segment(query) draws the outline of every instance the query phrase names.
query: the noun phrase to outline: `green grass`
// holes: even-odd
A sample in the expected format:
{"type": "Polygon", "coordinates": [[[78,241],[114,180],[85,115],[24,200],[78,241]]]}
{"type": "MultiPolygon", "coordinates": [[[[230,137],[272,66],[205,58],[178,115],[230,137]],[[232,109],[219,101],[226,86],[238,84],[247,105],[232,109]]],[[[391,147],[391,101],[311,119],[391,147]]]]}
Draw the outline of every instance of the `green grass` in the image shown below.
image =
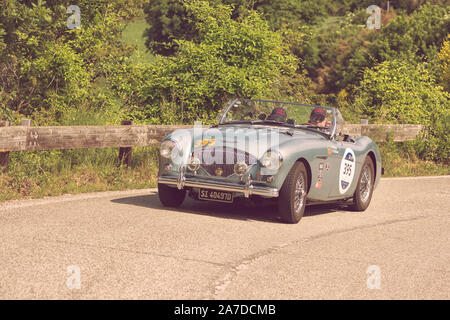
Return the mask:
{"type": "Polygon", "coordinates": [[[40,198],[47,196],[103,191],[150,188],[156,186],[156,178],[158,167],[158,150],[154,146],[144,148],[134,148],[132,164],[130,168],[118,165],[118,149],[63,150],[65,151],[15,152],[10,154],[10,159],[8,169],[0,174],[0,201],[17,199],[40,198]]]}
{"type": "Polygon", "coordinates": [[[448,165],[417,159],[415,160],[402,158],[395,155],[387,155],[385,154],[383,158],[383,166],[385,169],[385,173],[384,177],[403,177],[426,176],[431,176],[450,175],[450,168],[448,165]]]}
{"type": "Polygon", "coordinates": [[[382,161],[382,165],[385,169],[385,177],[396,177],[419,176],[450,175],[450,165],[443,163],[438,163],[433,161],[429,161],[418,158],[415,153],[411,142],[396,143],[390,142],[378,144],[381,152],[382,161]]]}
{"type": "Polygon", "coordinates": [[[136,50],[132,57],[134,62],[141,62],[143,63],[148,62],[152,62],[155,60],[155,56],[147,50],[145,43],[145,39],[143,35],[146,28],[148,28],[148,25],[144,17],[140,17],[129,23],[124,30],[122,34],[122,41],[128,45],[135,46],[136,50]]]}

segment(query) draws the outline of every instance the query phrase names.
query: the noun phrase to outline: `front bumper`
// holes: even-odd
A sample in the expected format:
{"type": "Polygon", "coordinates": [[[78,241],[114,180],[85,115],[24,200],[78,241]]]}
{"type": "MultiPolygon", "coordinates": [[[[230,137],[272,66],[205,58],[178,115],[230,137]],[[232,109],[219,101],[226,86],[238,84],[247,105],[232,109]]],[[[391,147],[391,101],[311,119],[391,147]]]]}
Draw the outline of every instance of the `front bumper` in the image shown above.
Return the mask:
{"type": "Polygon", "coordinates": [[[247,180],[247,182],[240,184],[208,180],[197,177],[186,177],[182,169],[177,177],[175,176],[162,176],[158,177],[158,183],[168,185],[176,186],[180,190],[185,187],[202,188],[212,189],[216,190],[242,193],[247,198],[251,195],[257,195],[267,197],[279,197],[279,190],[272,187],[253,185],[251,180],[247,180]]]}

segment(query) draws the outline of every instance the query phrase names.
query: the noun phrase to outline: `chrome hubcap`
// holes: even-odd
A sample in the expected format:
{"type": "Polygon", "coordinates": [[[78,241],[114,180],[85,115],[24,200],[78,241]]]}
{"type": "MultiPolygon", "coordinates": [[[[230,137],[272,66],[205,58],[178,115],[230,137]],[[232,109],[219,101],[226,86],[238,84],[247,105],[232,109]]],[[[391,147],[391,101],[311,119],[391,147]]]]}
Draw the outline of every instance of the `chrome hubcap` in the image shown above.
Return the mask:
{"type": "Polygon", "coordinates": [[[363,173],[360,180],[360,189],[359,189],[361,201],[365,203],[368,199],[370,194],[372,181],[369,166],[367,166],[363,169],[363,173]]]}
{"type": "Polygon", "coordinates": [[[300,212],[304,204],[304,199],[306,194],[305,189],[305,182],[303,174],[300,174],[299,178],[297,179],[295,189],[294,204],[296,213],[300,212]]]}

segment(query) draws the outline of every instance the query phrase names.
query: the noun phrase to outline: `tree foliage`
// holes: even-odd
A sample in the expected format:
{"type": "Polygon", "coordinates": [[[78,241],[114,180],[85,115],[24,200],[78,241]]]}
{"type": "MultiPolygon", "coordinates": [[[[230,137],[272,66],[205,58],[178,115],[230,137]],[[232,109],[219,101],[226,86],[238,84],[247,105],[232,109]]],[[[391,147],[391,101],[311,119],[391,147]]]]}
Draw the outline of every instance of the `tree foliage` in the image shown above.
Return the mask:
{"type": "Polygon", "coordinates": [[[127,55],[127,51],[118,38],[122,29],[121,19],[130,17],[137,12],[131,0],[105,1],[96,1],[82,0],[77,2],[82,12],[81,29],[68,30],[66,23],[69,16],[66,11],[71,1],[29,1],[1,0],[0,12],[0,116],[12,118],[14,114],[38,117],[43,121],[47,118],[49,122],[61,120],[67,109],[87,107],[106,108],[110,107],[110,101],[100,92],[95,84],[96,79],[108,77],[108,71],[121,63],[121,59],[127,55]]]}
{"type": "MultiPolygon", "coordinates": [[[[149,49],[159,54],[168,55],[173,55],[177,45],[175,40],[195,40],[199,41],[196,25],[196,18],[186,7],[183,0],[153,0],[145,5],[144,9],[149,27],[145,33],[147,40],[146,42],[149,49]]],[[[284,24],[288,24],[294,22],[305,24],[315,24],[322,20],[327,14],[327,0],[279,0],[275,1],[267,0],[207,0],[210,6],[215,7],[222,5],[228,5],[232,9],[231,18],[237,20],[241,19],[250,10],[256,11],[268,22],[269,26],[272,30],[279,30],[284,24]]]]}
{"type": "Polygon", "coordinates": [[[441,115],[450,108],[449,101],[450,95],[437,85],[435,80],[430,74],[423,64],[415,65],[409,62],[401,60],[386,61],[371,69],[365,70],[364,77],[356,91],[355,106],[359,108],[363,115],[374,121],[382,123],[402,123],[431,124],[434,115],[441,115]]]}
{"type": "Polygon", "coordinates": [[[309,28],[307,37],[301,48],[299,58],[305,61],[305,67],[310,75],[319,85],[319,90],[325,93],[337,93],[343,89],[350,89],[361,81],[365,69],[370,68],[381,62],[394,59],[412,60],[416,62],[428,62],[430,70],[436,77],[439,72],[437,54],[442,43],[450,30],[449,7],[434,5],[427,3],[414,10],[410,16],[395,12],[383,13],[383,24],[381,30],[368,30],[365,26],[365,22],[368,16],[364,10],[361,24],[358,11],[354,12],[348,12],[345,17],[337,21],[330,20],[330,24],[319,28],[309,28]]]}
{"type": "Polygon", "coordinates": [[[447,91],[450,92],[450,33],[447,38],[448,40],[444,42],[440,51],[439,56],[441,63],[442,73],[441,78],[442,84],[447,91]]]}
{"type": "MultiPolygon", "coordinates": [[[[186,13],[193,18],[195,31],[198,35],[196,40],[179,39],[175,41],[177,48],[173,56],[159,58],[158,63],[134,71],[144,78],[139,87],[141,101],[131,103],[134,115],[138,118],[146,118],[158,123],[182,122],[190,122],[196,119],[211,119],[231,96],[260,96],[266,93],[272,82],[281,74],[295,71],[295,60],[283,44],[281,36],[277,33],[270,31],[268,25],[257,12],[250,12],[239,20],[232,19],[233,10],[231,6],[223,5],[212,5],[207,1],[193,0],[184,2],[186,13]]],[[[134,95],[124,92],[125,96],[130,97],[134,95]]]]}
{"type": "Polygon", "coordinates": [[[189,16],[186,8],[181,0],[158,0],[148,3],[144,8],[144,10],[149,27],[145,32],[146,38],[147,36],[146,44],[150,50],[157,53],[167,55],[172,55],[176,49],[176,44],[172,41],[175,39],[181,39],[190,40],[196,37],[197,33],[194,24],[189,16]]]}
{"type": "Polygon", "coordinates": [[[423,124],[427,127],[423,134],[423,138],[417,141],[417,149],[423,158],[448,162],[450,158],[450,94],[437,84],[434,78],[429,72],[424,64],[416,65],[410,62],[399,60],[391,60],[382,63],[372,69],[366,70],[363,80],[358,88],[353,111],[370,119],[374,122],[385,123],[410,123],[423,124]]]}

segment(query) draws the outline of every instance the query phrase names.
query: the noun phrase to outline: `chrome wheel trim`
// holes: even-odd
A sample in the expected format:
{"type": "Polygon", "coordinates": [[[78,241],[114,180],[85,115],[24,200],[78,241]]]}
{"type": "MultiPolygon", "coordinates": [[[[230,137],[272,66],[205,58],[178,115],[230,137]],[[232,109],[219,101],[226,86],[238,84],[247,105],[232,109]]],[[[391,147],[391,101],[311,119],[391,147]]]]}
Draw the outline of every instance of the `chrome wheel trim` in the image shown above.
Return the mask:
{"type": "Polygon", "coordinates": [[[368,165],[363,168],[363,170],[360,181],[360,186],[359,190],[361,201],[365,203],[368,200],[372,186],[372,179],[370,169],[368,165]]]}
{"type": "Polygon", "coordinates": [[[303,173],[300,173],[295,185],[294,204],[294,208],[296,213],[300,212],[304,205],[304,201],[306,193],[305,190],[305,179],[303,173]]]}

